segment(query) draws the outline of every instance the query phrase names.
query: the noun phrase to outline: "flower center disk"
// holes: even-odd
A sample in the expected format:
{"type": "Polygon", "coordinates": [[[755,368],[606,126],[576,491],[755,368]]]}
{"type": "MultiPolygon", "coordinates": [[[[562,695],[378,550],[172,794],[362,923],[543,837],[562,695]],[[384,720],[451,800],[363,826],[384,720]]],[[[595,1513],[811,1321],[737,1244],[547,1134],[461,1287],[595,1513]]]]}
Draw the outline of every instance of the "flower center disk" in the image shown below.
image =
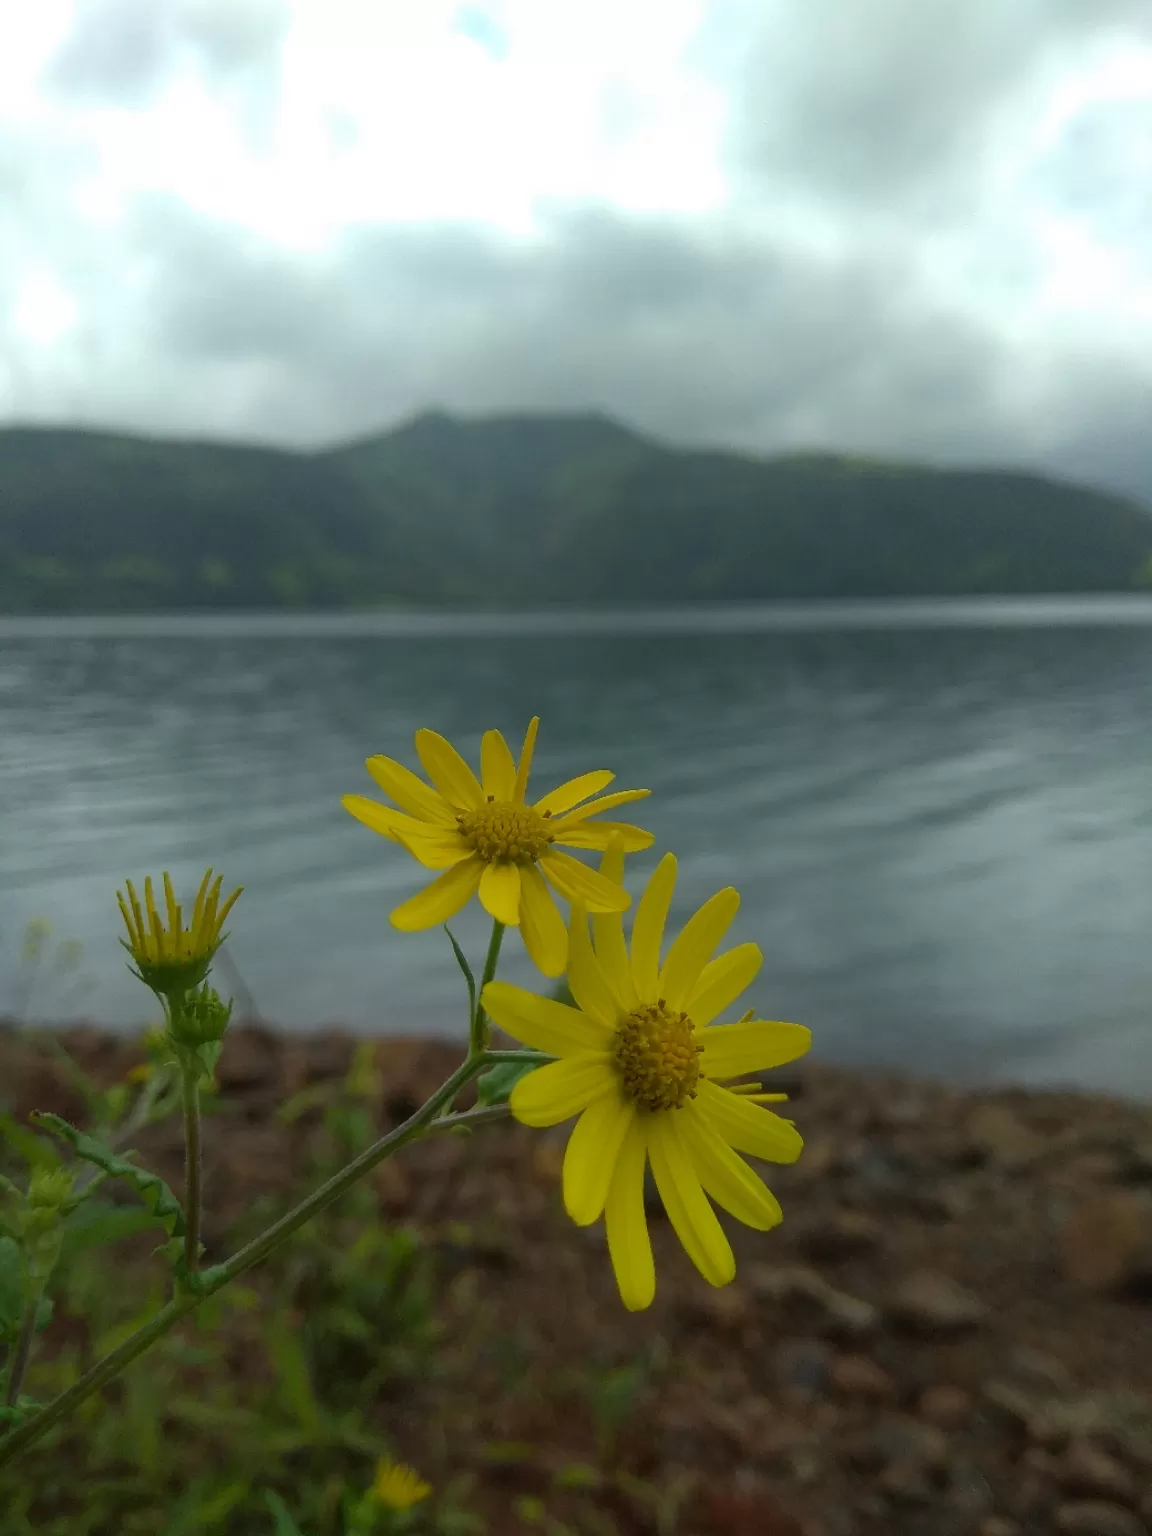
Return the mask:
{"type": "Polygon", "coordinates": [[[694,1098],[700,1076],[699,1057],[702,1047],[696,1043],[694,1025],[686,1013],[672,1012],[663,1000],[655,1004],[646,1004],[633,1011],[617,1025],[613,1053],[626,1095],[642,1110],[655,1111],[681,1107],[688,1098],[694,1098]]]}
{"type": "Polygon", "coordinates": [[[503,861],[527,865],[537,861],[553,841],[546,819],[532,807],[505,801],[491,801],[480,808],[458,815],[456,819],[461,834],[467,843],[488,862],[503,861]]]}

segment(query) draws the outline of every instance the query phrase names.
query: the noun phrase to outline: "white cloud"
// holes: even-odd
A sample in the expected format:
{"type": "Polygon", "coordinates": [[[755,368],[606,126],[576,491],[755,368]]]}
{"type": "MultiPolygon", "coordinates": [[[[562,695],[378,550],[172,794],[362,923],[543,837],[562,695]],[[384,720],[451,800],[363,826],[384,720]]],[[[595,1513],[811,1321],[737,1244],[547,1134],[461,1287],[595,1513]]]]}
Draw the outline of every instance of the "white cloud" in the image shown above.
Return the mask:
{"type": "Polygon", "coordinates": [[[436,401],[462,409],[605,407],[664,433],[765,449],[793,444],[1082,467],[1152,497],[1152,450],[1144,446],[1152,363],[1152,16],[1143,0],[969,0],[917,0],[805,0],[375,0],[43,0],[0,25],[0,283],[12,299],[0,319],[0,413],[306,442],[369,428],[436,401]]]}

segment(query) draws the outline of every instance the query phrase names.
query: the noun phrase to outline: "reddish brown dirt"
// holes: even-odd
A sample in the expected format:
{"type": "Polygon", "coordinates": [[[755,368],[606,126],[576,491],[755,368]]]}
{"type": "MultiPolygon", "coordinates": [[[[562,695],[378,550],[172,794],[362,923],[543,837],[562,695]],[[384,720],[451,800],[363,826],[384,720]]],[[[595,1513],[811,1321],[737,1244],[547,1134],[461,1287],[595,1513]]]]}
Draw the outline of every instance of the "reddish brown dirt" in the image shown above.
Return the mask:
{"type": "MultiPolygon", "coordinates": [[[[795,1168],[761,1168],[785,1208],[783,1227],[762,1235],[726,1221],[739,1260],[736,1283],[714,1291],[693,1270],[652,1193],[650,1218],[659,1283],[653,1308],[633,1317],[620,1306],[599,1227],[578,1231],[564,1215],[558,1187],[565,1135],[502,1124],[414,1145],[371,1176],[383,1219],[412,1222],[441,1255],[445,1313],[462,1363],[458,1379],[430,1381],[406,1402],[395,1436],[421,1469],[475,1467],[493,1532],[529,1530],[513,1513],[518,1497],[537,1495],[567,1519],[549,1488],[558,1468],[598,1460],[587,1380],[639,1358],[652,1366],[603,1462],[612,1476],[584,1500],[612,1521],[599,1529],[708,1536],[1046,1536],[1137,1536],[1152,1530],[1152,1114],[1148,1109],[1070,1093],[977,1092],[832,1069],[804,1068],[772,1083],[789,1088],[807,1150],[795,1168]],[[660,1525],[644,1486],[662,1490],[679,1523],[660,1525]]],[[[336,1031],[301,1038],[245,1026],[230,1034],[220,1066],[220,1112],[212,1117],[205,1155],[208,1259],[225,1257],[231,1226],[258,1195],[306,1188],[312,1116],[282,1128],[272,1112],[307,1083],[342,1079],[355,1041],[336,1031]]],[[[376,1045],[385,1088],[374,1112],[380,1127],[400,1122],[459,1062],[457,1046],[394,1039],[376,1045]]],[[[0,1033],[0,1086],[14,1112],[51,1108],[82,1124],[83,1110],[42,1051],[0,1033]]],[[[97,1082],[117,1081],[141,1054],[136,1041],[83,1027],[59,1036],[97,1082]]],[[[180,1188],[181,1127],[171,1123],[137,1139],[142,1159],[180,1188]]]]}

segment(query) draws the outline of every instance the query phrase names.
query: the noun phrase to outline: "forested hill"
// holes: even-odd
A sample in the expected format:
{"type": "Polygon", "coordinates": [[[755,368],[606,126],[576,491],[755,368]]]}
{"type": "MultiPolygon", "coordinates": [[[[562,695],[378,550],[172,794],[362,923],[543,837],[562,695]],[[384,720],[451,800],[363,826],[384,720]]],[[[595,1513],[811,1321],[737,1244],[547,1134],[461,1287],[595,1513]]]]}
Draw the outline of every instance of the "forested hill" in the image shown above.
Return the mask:
{"type": "Polygon", "coordinates": [[[1133,591],[1152,587],[1152,515],[1132,502],[1037,476],[993,470],[964,472],[831,455],[758,458],[733,453],[678,450],[655,443],[602,416],[514,416],[467,420],[430,412],[379,436],[316,454],[44,428],[0,429],[0,613],[222,608],[351,607],[436,603],[473,606],[992,593],[1133,591]]]}

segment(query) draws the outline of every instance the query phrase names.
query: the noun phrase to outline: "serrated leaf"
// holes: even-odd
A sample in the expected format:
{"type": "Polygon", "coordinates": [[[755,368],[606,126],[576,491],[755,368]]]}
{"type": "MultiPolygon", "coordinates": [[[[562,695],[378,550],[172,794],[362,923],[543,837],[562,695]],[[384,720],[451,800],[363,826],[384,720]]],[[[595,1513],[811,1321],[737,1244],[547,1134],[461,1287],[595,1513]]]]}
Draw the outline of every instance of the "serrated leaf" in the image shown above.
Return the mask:
{"type": "Polygon", "coordinates": [[[476,983],[473,973],[461,948],[445,923],[444,929],[450,940],[459,967],[465,979],[468,991],[470,1007],[469,1020],[474,1019],[476,1008],[476,983]]]}
{"type": "Polygon", "coordinates": [[[156,1221],[161,1222],[169,1232],[170,1243],[164,1246],[170,1250],[172,1242],[185,1235],[185,1221],[181,1205],[165,1182],[157,1175],[112,1152],[110,1148],[78,1130],[61,1117],[48,1112],[33,1111],[30,1117],[36,1125],[41,1125],[70,1144],[78,1157],[97,1166],[111,1177],[123,1178],[135,1188],[156,1221]]]}
{"type": "MultiPolygon", "coordinates": [[[[523,1077],[537,1068],[532,1063],[502,1062],[482,1073],[477,1080],[477,1099],[480,1106],[490,1106],[506,1103],[516,1083],[523,1077]]],[[[543,1058],[541,1064],[545,1064],[549,1058],[543,1058]]]]}

